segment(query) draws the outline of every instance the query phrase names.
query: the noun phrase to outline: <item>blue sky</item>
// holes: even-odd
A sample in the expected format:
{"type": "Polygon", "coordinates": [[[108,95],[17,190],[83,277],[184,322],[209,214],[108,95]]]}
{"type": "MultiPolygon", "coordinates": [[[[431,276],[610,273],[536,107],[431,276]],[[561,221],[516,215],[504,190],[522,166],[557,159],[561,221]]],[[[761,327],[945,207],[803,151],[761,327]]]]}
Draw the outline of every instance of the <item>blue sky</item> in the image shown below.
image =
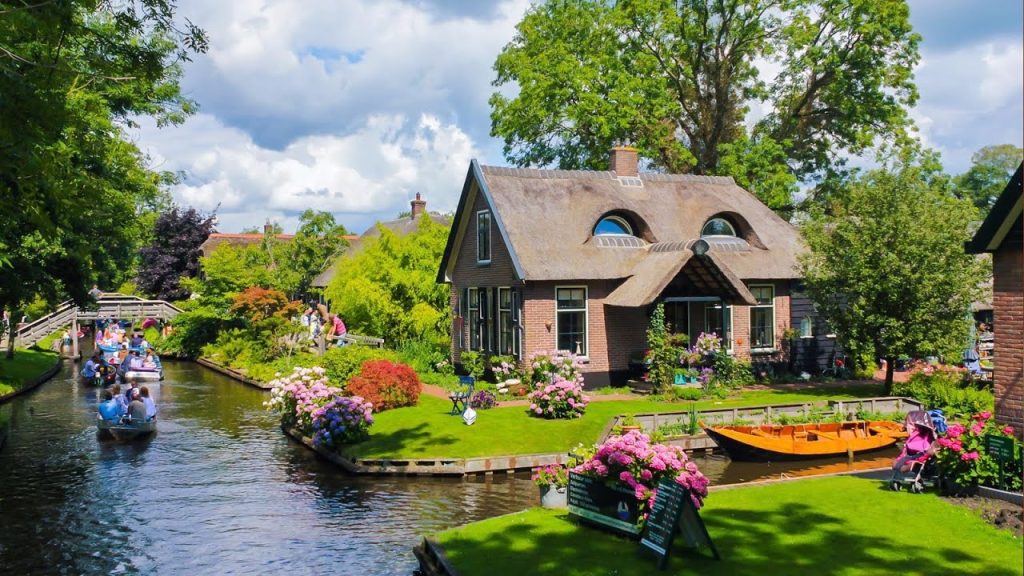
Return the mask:
{"type": "MultiPolygon", "coordinates": [[[[379,219],[392,219],[419,191],[431,210],[454,210],[470,158],[491,164],[504,164],[500,142],[490,137],[488,98],[494,90],[492,64],[530,3],[526,0],[487,1],[459,0],[180,0],[180,13],[208,31],[212,49],[186,66],[182,88],[200,104],[200,112],[181,126],[159,129],[147,122],[132,135],[153,160],[154,168],[182,172],[184,181],[172,190],[176,202],[218,212],[221,231],[236,231],[272,219],[291,231],[304,208],[328,210],[352,231],[360,232],[379,219]]],[[[921,100],[912,112],[922,141],[941,152],[947,171],[956,174],[969,168],[971,154],[984,145],[1006,143],[1024,146],[1024,9],[1020,0],[911,0],[911,21],[923,38],[920,64],[915,72],[921,100]]]]}

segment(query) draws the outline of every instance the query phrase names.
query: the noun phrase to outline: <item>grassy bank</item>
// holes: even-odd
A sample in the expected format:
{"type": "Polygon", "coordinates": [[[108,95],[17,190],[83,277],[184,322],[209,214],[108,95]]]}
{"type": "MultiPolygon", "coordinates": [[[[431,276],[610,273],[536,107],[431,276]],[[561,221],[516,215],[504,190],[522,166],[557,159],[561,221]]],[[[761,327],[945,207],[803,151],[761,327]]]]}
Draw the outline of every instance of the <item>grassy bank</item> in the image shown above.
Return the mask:
{"type": "MultiPolygon", "coordinates": [[[[479,410],[476,423],[470,427],[464,425],[460,416],[450,415],[451,403],[447,400],[421,394],[418,406],[391,410],[376,414],[369,439],[346,449],[348,455],[363,458],[427,458],[448,457],[457,458],[504,455],[565,452],[580,443],[589,445],[595,442],[606,425],[615,415],[660,412],[682,412],[688,410],[690,402],[662,402],[643,399],[634,400],[591,402],[582,418],[571,420],[545,420],[528,416],[523,406],[479,410]]],[[[698,410],[854,398],[857,392],[876,392],[872,386],[866,390],[819,388],[794,391],[774,390],[751,390],[741,392],[738,397],[725,400],[705,400],[696,402],[698,410]]]]}
{"type": "MultiPolygon", "coordinates": [[[[970,511],[956,506],[932,494],[914,495],[887,491],[882,482],[850,477],[834,477],[712,492],[700,514],[723,559],[719,561],[685,548],[677,538],[666,574],[736,575],[795,574],[875,575],[880,574],[963,574],[1018,575],[1024,571],[1021,542],[1008,531],[995,528],[970,511]]],[[[565,511],[535,510],[499,517],[443,532],[437,537],[457,571],[468,576],[478,574],[591,575],[644,576],[658,573],[656,555],[636,543],[572,521],[565,511]]]]}
{"type": "Polygon", "coordinates": [[[52,368],[57,360],[57,353],[33,348],[31,349],[17,349],[13,359],[8,359],[0,353],[0,397],[20,389],[40,376],[48,370],[52,368]]]}

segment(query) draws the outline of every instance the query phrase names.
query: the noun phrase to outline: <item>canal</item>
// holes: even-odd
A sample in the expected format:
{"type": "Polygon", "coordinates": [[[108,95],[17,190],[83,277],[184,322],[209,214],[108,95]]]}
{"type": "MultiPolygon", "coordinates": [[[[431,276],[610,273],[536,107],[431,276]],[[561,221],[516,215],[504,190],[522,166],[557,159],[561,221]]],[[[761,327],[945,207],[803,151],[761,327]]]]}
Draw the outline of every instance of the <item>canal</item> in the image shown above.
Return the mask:
{"type": "MultiPolygon", "coordinates": [[[[97,389],[80,386],[69,362],[51,382],[5,406],[9,435],[0,453],[0,574],[254,574],[277,573],[411,574],[417,565],[411,550],[423,535],[477,520],[528,508],[538,502],[537,490],[526,475],[450,479],[442,478],[358,477],[345,474],[281,434],[276,418],[261,407],[268,394],[241,384],[192,363],[167,362],[165,380],[150,387],[159,409],[159,432],[147,441],[125,444],[97,438],[94,423],[97,389]]],[[[844,470],[849,467],[841,460],[784,465],[742,465],[714,455],[696,459],[713,484],[844,470]]],[[[887,452],[857,463],[861,466],[886,465],[893,456],[887,452]]]]}

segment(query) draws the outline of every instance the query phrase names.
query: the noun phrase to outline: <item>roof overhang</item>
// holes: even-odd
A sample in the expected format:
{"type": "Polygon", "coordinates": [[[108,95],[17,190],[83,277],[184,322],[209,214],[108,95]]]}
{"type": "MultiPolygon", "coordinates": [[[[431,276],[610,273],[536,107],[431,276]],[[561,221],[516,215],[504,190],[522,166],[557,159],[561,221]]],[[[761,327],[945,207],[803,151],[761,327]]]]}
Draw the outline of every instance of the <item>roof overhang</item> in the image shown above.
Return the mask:
{"type": "Polygon", "coordinates": [[[711,252],[696,253],[691,249],[674,252],[651,254],[638,266],[635,273],[624,282],[605,299],[605,304],[620,307],[640,307],[653,303],[665,290],[671,282],[681,274],[686,276],[687,282],[697,290],[710,296],[717,296],[723,301],[731,304],[754,305],[756,300],[742,281],[719,259],[711,252]]]}
{"type": "Polygon", "coordinates": [[[966,252],[976,254],[986,252],[992,252],[998,250],[1009,232],[1024,213],[1024,192],[1022,188],[1022,170],[1023,162],[1012,177],[980,227],[972,240],[965,244],[966,252]]]}

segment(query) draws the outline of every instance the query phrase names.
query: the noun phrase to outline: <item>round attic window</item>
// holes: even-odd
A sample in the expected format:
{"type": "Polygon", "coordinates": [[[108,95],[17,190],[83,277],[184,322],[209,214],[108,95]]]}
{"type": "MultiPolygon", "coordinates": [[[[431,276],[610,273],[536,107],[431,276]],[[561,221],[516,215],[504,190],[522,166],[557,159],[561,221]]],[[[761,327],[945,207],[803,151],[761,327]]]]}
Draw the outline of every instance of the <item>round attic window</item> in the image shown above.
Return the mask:
{"type": "Polygon", "coordinates": [[[718,217],[710,219],[704,226],[701,233],[701,237],[710,236],[729,236],[736,237],[737,235],[733,225],[726,219],[718,217]]]}
{"type": "Polygon", "coordinates": [[[624,235],[633,236],[634,234],[631,226],[624,218],[617,216],[606,216],[600,220],[594,229],[594,236],[609,235],[624,235]]]}

